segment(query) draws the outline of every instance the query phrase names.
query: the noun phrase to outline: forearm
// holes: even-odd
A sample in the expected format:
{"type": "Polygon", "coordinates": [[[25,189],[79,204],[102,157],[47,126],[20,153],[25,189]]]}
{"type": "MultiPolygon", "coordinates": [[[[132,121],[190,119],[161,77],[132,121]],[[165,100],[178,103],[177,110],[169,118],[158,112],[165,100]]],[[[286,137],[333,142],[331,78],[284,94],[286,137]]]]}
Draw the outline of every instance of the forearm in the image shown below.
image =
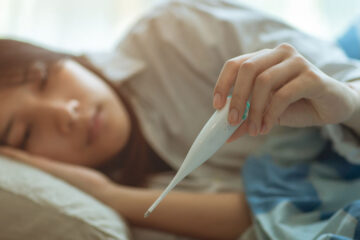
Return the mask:
{"type": "Polygon", "coordinates": [[[113,184],[108,190],[106,196],[103,200],[105,203],[117,211],[134,225],[156,229],[193,237],[205,239],[234,239],[250,225],[250,213],[243,193],[203,193],[171,192],[161,203],[148,218],[144,218],[144,214],[156,198],[160,195],[161,191],[148,189],[134,188],[119,186],[113,184]]]}
{"type": "Polygon", "coordinates": [[[157,229],[198,238],[213,239],[234,239],[250,225],[250,214],[243,193],[211,193],[213,194],[199,193],[171,192],[148,218],[144,219],[144,214],[156,198],[160,195],[161,191],[148,189],[126,187],[115,184],[102,174],[92,169],[60,162],[52,161],[43,157],[35,156],[17,149],[9,147],[0,147],[0,152],[8,156],[43,170],[68,182],[78,188],[90,194],[117,211],[135,225],[157,229]]]}
{"type": "Polygon", "coordinates": [[[354,112],[352,116],[348,119],[341,124],[343,124],[351,128],[360,136],[360,79],[347,83],[346,84],[352,89],[353,89],[357,96],[354,108],[354,112]]]}

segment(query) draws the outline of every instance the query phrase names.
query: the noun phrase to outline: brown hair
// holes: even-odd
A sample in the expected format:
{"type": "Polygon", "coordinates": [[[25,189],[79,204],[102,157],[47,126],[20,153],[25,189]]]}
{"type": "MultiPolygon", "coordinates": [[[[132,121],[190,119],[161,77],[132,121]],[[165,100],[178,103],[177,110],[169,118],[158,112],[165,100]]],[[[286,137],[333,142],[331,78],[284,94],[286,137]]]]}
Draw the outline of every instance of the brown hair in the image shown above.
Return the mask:
{"type": "Polygon", "coordinates": [[[15,84],[22,80],[13,80],[24,78],[29,66],[35,62],[41,62],[49,66],[67,58],[74,60],[88,69],[105,81],[114,89],[118,96],[124,104],[129,113],[132,124],[132,130],[128,141],[124,148],[113,158],[103,165],[96,168],[110,177],[114,181],[121,184],[136,186],[146,186],[146,176],[152,172],[165,170],[169,168],[150,147],[143,136],[135,114],[126,98],[124,98],[108,79],[104,76],[83,56],[76,56],[53,51],[46,49],[28,43],[6,39],[0,41],[0,87],[15,84]],[[20,73],[21,77],[13,77],[19,75],[20,73]]]}

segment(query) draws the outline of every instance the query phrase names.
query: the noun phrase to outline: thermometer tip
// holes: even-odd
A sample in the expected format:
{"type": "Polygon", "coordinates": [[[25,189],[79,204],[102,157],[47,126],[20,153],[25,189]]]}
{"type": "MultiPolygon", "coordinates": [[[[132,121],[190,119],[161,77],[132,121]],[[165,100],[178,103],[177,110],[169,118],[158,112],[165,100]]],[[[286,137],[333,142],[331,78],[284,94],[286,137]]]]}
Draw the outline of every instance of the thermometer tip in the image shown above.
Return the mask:
{"type": "Polygon", "coordinates": [[[148,211],[144,214],[144,218],[147,218],[151,213],[151,211],[150,210],[146,210],[148,211]]]}

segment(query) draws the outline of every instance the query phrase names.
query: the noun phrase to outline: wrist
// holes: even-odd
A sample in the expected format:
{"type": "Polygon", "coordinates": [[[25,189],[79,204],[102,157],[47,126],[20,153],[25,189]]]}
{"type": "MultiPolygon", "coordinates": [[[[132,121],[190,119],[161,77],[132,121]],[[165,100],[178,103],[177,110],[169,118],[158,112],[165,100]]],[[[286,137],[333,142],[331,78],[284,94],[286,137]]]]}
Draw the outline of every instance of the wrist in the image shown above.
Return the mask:
{"type": "Polygon", "coordinates": [[[144,214],[149,206],[150,206],[154,199],[154,193],[152,190],[140,188],[130,187],[117,184],[111,181],[103,191],[103,202],[110,207],[116,211],[131,222],[138,222],[144,220],[144,214]]]}
{"type": "Polygon", "coordinates": [[[122,199],[117,199],[118,204],[116,206],[114,201],[116,193],[119,191],[121,187],[115,183],[110,180],[109,180],[105,186],[101,189],[101,194],[100,194],[102,197],[101,201],[107,205],[115,210],[118,210],[117,207],[122,205],[121,203],[122,199]]]}

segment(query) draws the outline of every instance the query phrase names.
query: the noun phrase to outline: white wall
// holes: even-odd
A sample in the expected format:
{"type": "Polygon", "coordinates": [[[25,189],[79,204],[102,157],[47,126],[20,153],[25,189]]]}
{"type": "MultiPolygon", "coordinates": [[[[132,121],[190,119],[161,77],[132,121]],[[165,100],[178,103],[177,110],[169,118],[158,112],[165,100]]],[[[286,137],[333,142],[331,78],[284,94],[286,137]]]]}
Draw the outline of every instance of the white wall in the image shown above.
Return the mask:
{"type": "Polygon", "coordinates": [[[304,31],[321,38],[328,39],[334,39],[345,31],[347,27],[356,17],[360,17],[360,0],[238,0],[241,2],[276,16],[286,21],[292,25],[304,31]]]}
{"type": "MultiPolygon", "coordinates": [[[[98,51],[111,49],[115,45],[117,40],[129,25],[146,10],[160,0],[0,0],[0,37],[13,37],[37,42],[49,47],[69,52],[98,51]]],[[[238,0],[288,21],[291,24],[309,33],[325,39],[333,39],[340,34],[356,14],[360,14],[360,0],[355,0],[238,0]]]]}
{"type": "Polygon", "coordinates": [[[38,42],[56,49],[72,52],[81,52],[85,50],[100,51],[112,48],[121,34],[131,22],[150,6],[156,0],[49,0],[0,0],[0,37],[13,37],[38,42]]]}

